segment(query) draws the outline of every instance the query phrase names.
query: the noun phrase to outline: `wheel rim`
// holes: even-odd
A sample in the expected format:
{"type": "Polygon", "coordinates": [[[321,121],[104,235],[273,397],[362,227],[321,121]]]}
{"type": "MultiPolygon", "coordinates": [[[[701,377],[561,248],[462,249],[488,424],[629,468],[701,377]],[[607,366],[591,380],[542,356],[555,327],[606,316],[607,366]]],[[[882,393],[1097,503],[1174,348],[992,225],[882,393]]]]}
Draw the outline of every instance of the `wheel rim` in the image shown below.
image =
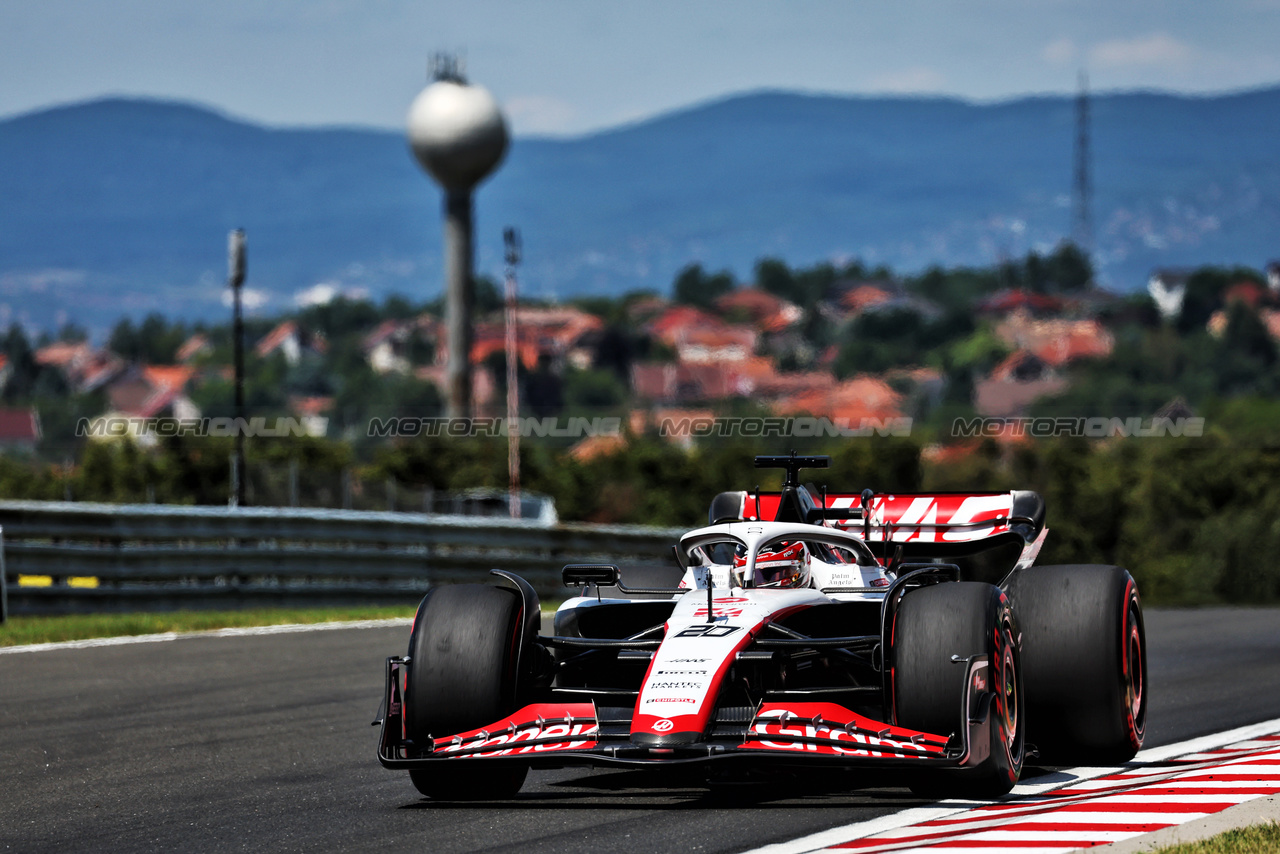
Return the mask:
{"type": "Polygon", "coordinates": [[[1128,626],[1125,663],[1126,702],[1131,728],[1136,733],[1141,732],[1144,695],[1144,676],[1142,662],[1142,640],[1139,622],[1131,609],[1128,614],[1128,626]]]}
{"type": "Polygon", "coordinates": [[[1017,687],[1017,666],[1014,654],[1012,637],[1005,630],[998,685],[1001,699],[999,709],[1006,748],[1011,757],[1016,757],[1017,753],[1019,702],[1017,687]]]}

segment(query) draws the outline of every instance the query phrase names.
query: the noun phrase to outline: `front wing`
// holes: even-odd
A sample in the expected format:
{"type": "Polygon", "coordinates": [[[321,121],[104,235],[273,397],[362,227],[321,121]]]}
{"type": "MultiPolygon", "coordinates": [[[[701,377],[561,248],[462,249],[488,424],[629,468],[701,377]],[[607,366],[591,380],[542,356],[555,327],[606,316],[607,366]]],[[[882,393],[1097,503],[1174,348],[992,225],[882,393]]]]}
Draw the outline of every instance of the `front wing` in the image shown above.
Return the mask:
{"type": "Polygon", "coordinates": [[[378,757],[383,766],[394,769],[425,769],[442,763],[463,761],[512,762],[547,768],[586,765],[637,766],[733,762],[763,765],[820,765],[843,767],[970,767],[982,763],[991,752],[989,717],[992,695],[986,688],[987,656],[970,657],[956,677],[966,679],[962,707],[956,711],[959,732],[947,735],[924,733],[871,720],[832,702],[763,702],[758,708],[721,708],[711,731],[702,742],[660,749],[631,742],[632,707],[606,706],[607,698],[586,702],[542,702],[528,705],[508,716],[474,731],[430,737],[420,744],[411,740],[405,726],[403,697],[407,662],[398,656],[387,659],[386,689],[377,724],[381,726],[378,757]]]}

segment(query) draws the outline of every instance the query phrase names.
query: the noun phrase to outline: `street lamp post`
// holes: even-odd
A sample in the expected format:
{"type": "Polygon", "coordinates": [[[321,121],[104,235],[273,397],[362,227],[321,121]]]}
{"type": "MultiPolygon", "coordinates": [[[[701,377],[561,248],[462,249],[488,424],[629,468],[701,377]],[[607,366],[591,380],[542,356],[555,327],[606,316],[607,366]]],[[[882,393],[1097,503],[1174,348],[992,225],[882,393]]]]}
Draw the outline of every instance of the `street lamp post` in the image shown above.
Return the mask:
{"type": "Polygon", "coordinates": [[[504,239],[506,270],[505,295],[505,338],[506,360],[508,451],[509,459],[509,508],[511,518],[521,518],[519,443],[518,410],[518,374],[517,283],[516,269],[521,259],[521,249],[519,231],[508,226],[504,231],[504,239]]]}
{"type": "Polygon", "coordinates": [[[245,279],[246,265],[246,238],[243,229],[236,229],[229,233],[228,246],[228,284],[233,293],[234,404],[237,430],[235,431],[232,476],[232,488],[229,502],[232,507],[245,506],[244,425],[244,373],[243,328],[241,290],[245,279]]]}

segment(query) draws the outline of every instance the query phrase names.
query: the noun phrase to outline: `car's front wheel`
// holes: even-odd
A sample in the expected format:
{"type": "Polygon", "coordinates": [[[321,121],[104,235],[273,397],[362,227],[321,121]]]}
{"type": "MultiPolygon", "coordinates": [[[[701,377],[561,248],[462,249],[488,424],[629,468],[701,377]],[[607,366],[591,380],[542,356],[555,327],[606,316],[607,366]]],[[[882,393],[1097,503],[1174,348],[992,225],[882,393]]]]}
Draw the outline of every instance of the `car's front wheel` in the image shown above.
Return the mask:
{"type": "MultiPolygon", "coordinates": [[[[439,738],[474,730],[496,721],[516,710],[516,653],[520,638],[517,622],[521,607],[516,592],[487,585],[471,584],[442,586],[429,591],[418,610],[410,640],[410,660],[405,693],[405,724],[408,738],[423,744],[427,737],[439,738]]],[[[441,760],[429,768],[409,772],[417,791],[434,799],[471,799],[512,796],[519,791],[527,775],[528,766],[502,761],[460,758],[441,760]]]]}
{"type": "Polygon", "coordinates": [[[983,683],[973,688],[992,693],[987,715],[990,738],[990,754],[975,767],[922,774],[911,783],[911,789],[921,795],[994,797],[1008,792],[1019,778],[1024,759],[1025,727],[1021,665],[1017,630],[1008,600],[998,587],[976,582],[942,583],[910,592],[903,598],[895,617],[892,678],[896,724],[936,735],[962,734],[969,721],[963,705],[966,675],[964,660],[976,655],[985,655],[988,663],[983,683]]]}

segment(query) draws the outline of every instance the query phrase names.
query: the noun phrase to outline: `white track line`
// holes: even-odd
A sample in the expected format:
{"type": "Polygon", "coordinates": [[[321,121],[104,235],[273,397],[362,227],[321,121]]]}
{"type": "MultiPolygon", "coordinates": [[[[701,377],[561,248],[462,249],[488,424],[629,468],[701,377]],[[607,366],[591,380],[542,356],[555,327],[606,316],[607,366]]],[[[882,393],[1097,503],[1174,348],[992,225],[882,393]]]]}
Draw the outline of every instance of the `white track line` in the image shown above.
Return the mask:
{"type": "MultiPolygon", "coordinates": [[[[859,822],[809,835],[792,841],[768,845],[747,851],[743,854],[805,854],[888,831],[904,828],[921,822],[937,820],[967,812],[977,806],[987,805],[993,801],[966,801],[948,800],[929,807],[913,808],[864,822],[859,822]]],[[[1141,751],[1133,762],[1156,762],[1200,753],[1280,731],[1280,717],[1271,720],[1141,751]]],[[[1110,774],[1124,772],[1129,766],[1112,767],[1082,767],[1050,774],[1050,782],[1018,784],[1009,795],[995,802],[1018,799],[1065,787],[1110,774]]],[[[976,848],[969,854],[978,854],[976,848]]],[[[1189,800],[1195,796],[1182,796],[1189,800]]]]}
{"type": "Polygon", "coordinates": [[[285,624],[253,627],[225,628],[212,630],[185,632],[170,632],[144,635],[122,636],[49,643],[0,647],[0,655],[43,652],[60,650],[93,648],[134,644],[166,642],[191,638],[224,637],[239,637],[350,629],[361,629],[411,625],[412,618],[388,618],[356,621],[341,621],[307,624],[285,624]]]}

